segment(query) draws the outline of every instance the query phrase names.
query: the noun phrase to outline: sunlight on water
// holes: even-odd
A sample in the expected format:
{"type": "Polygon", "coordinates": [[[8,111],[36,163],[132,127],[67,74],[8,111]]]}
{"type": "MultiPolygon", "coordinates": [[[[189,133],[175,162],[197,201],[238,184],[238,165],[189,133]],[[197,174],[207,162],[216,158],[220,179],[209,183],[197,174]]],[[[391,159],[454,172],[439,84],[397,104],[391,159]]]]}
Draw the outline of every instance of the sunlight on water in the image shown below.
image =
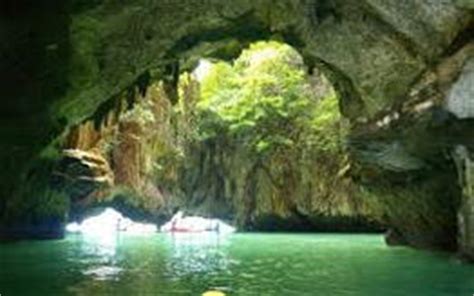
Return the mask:
{"type": "Polygon", "coordinates": [[[66,240],[35,242],[28,242],[0,245],[0,292],[4,295],[201,295],[207,292],[219,292],[229,295],[383,295],[393,296],[416,295],[471,295],[474,291],[474,266],[462,264],[448,255],[424,252],[399,247],[395,248],[386,247],[380,235],[340,235],[238,234],[227,236],[220,236],[215,233],[197,234],[181,233],[138,236],[120,232],[113,236],[69,235],[66,240]]]}
{"type": "Polygon", "coordinates": [[[229,265],[233,262],[225,250],[225,245],[229,243],[227,236],[223,237],[215,233],[206,233],[202,234],[188,233],[176,233],[167,237],[168,243],[173,247],[166,266],[167,273],[174,278],[178,280],[183,277],[189,276],[200,273],[205,274],[216,274],[224,272],[229,269],[229,265]]]}
{"type": "Polygon", "coordinates": [[[97,215],[84,220],[82,223],[71,223],[66,226],[66,231],[73,233],[82,233],[87,235],[100,236],[108,236],[115,235],[116,232],[125,232],[133,234],[148,234],[157,232],[157,228],[156,225],[135,222],[130,219],[125,217],[117,211],[111,208],[107,208],[97,215]]]}

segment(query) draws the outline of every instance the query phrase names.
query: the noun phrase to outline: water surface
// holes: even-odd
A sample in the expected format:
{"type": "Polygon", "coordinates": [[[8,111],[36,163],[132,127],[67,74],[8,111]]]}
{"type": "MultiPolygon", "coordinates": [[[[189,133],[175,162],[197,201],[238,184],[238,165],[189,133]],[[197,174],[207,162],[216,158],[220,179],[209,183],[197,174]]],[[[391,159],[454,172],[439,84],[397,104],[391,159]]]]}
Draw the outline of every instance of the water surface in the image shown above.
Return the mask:
{"type": "Polygon", "coordinates": [[[466,295],[474,295],[474,266],[462,264],[447,254],[424,252],[401,247],[386,247],[380,235],[284,234],[237,234],[223,238],[212,236],[201,237],[189,235],[174,236],[162,234],[149,236],[112,235],[99,237],[72,235],[63,240],[35,242],[24,242],[0,245],[0,292],[2,296],[31,295],[199,295],[208,290],[220,290],[229,295],[396,295],[466,295]]]}

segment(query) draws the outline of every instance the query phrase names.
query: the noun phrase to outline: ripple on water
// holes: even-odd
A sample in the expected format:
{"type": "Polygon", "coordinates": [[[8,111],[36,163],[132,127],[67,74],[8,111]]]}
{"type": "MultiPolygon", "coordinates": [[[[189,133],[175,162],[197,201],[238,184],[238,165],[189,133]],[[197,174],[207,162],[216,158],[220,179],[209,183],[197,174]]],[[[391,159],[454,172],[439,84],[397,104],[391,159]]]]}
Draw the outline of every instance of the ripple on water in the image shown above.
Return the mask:
{"type": "Polygon", "coordinates": [[[4,295],[142,295],[200,295],[209,290],[221,291],[228,296],[333,295],[347,295],[356,296],[375,295],[394,296],[407,295],[434,296],[471,295],[474,291],[474,266],[460,264],[443,255],[400,248],[388,248],[384,246],[380,236],[362,235],[358,236],[332,235],[292,235],[238,234],[226,239],[186,237],[182,240],[162,235],[156,235],[145,238],[141,237],[119,238],[115,240],[94,240],[77,237],[60,242],[47,242],[15,245],[14,247],[0,245],[0,292],[4,295]]]}
{"type": "Polygon", "coordinates": [[[120,279],[120,274],[123,270],[124,269],[118,267],[112,266],[99,266],[97,267],[91,268],[83,271],[83,274],[87,276],[91,276],[93,280],[104,281],[110,280],[114,280],[116,281],[120,279]]]}

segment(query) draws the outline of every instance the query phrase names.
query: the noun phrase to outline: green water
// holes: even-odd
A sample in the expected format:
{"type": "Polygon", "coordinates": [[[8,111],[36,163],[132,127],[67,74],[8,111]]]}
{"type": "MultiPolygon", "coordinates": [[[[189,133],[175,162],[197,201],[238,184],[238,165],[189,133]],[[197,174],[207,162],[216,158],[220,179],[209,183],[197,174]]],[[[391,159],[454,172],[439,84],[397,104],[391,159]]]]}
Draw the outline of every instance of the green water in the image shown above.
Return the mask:
{"type": "Polygon", "coordinates": [[[228,295],[459,295],[470,296],[474,294],[474,266],[462,264],[448,255],[417,251],[406,248],[387,248],[379,235],[283,234],[238,234],[224,238],[213,236],[202,238],[188,235],[174,237],[169,235],[157,234],[150,236],[116,236],[84,237],[77,235],[68,236],[65,240],[19,243],[0,245],[0,292],[1,296],[32,295],[200,295],[207,290],[214,289],[223,291],[228,295]]]}

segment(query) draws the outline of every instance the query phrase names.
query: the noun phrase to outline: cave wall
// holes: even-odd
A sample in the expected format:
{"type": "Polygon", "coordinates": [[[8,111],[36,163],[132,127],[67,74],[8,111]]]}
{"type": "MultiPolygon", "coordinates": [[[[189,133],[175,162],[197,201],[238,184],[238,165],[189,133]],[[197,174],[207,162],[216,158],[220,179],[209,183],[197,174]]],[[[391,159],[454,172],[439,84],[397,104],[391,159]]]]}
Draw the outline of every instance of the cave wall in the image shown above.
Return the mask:
{"type": "Polygon", "coordinates": [[[216,42],[243,43],[253,40],[272,38],[282,39],[301,51],[307,63],[322,65],[341,94],[341,110],[351,121],[363,124],[374,122],[387,110],[400,105],[407,100],[407,93],[424,72],[444,56],[469,41],[464,32],[472,26],[472,14],[466,1],[433,1],[391,2],[374,0],[356,1],[331,0],[229,1],[159,1],[133,0],[117,3],[109,1],[51,1],[40,3],[8,0],[2,2],[0,11],[1,35],[1,86],[2,92],[0,161],[3,165],[2,182],[0,186],[0,213],[2,217],[2,229],[12,229],[12,225],[23,225],[17,229],[35,230],[35,225],[47,225],[53,219],[52,227],[60,226],[62,206],[52,216],[48,211],[39,212],[36,218],[30,221],[31,209],[37,209],[45,199],[52,204],[62,204],[65,198],[59,194],[49,194],[50,183],[39,178],[47,167],[43,164],[58,158],[56,140],[67,128],[89,117],[105,102],[137,82],[149,68],[162,69],[154,75],[172,83],[178,69],[175,63],[184,57],[213,54],[205,44],[216,42]],[[34,184],[34,194],[18,184],[34,184]]]}
{"type": "Polygon", "coordinates": [[[474,164],[472,160],[472,156],[464,146],[458,146],[454,152],[458,171],[460,185],[462,186],[463,190],[461,203],[458,212],[458,220],[459,250],[463,256],[470,260],[474,260],[474,248],[473,250],[474,242],[473,232],[474,222],[474,193],[473,189],[474,173],[474,164]]]}
{"type": "Polygon", "coordinates": [[[190,214],[194,214],[220,218],[235,224],[241,229],[261,231],[340,231],[344,232],[357,231],[379,231],[383,229],[375,218],[371,217],[369,208],[348,175],[343,175],[344,167],[348,164],[341,161],[344,155],[321,155],[320,151],[298,151],[292,150],[275,152],[265,157],[259,156],[248,147],[224,136],[194,144],[190,148],[192,152],[186,155],[185,164],[181,169],[176,184],[182,191],[180,206],[190,214]]]}
{"type": "Polygon", "coordinates": [[[474,78],[474,58],[466,58],[459,76],[449,91],[447,98],[447,107],[457,118],[461,118],[469,123],[470,133],[467,137],[467,141],[458,145],[453,148],[453,155],[458,171],[458,180],[462,190],[462,195],[460,205],[458,211],[458,230],[459,250],[462,256],[474,261],[474,165],[473,161],[474,143],[474,120],[474,88],[473,84],[474,78]]]}
{"type": "MultiPolygon", "coordinates": [[[[224,126],[220,126],[220,132],[206,139],[199,135],[203,122],[210,121],[209,114],[197,108],[197,102],[201,100],[200,84],[191,74],[183,74],[179,84],[179,102],[173,109],[161,82],[152,83],[143,97],[140,93],[135,93],[135,103],[132,109],[106,115],[104,123],[96,126],[89,120],[71,129],[66,136],[64,158],[60,162],[60,170],[66,192],[72,199],[70,219],[81,220],[93,208],[107,205],[118,206],[128,214],[141,211],[135,218],[162,223],[161,217],[170,218],[178,207],[188,214],[217,217],[236,225],[241,229],[261,230],[322,231],[380,231],[379,222],[372,218],[362,196],[358,194],[356,185],[347,173],[350,167],[347,155],[341,145],[349,124],[339,113],[333,89],[318,71],[314,70],[308,80],[314,94],[310,104],[319,104],[321,110],[318,114],[321,124],[318,131],[302,130],[301,126],[295,126],[300,132],[288,130],[297,144],[287,146],[281,145],[264,153],[258,152],[252,144],[229,132],[224,126]],[[103,160],[109,164],[103,169],[99,160],[103,160]],[[111,123],[110,117],[118,119],[111,123]]],[[[284,119],[274,118],[274,128],[280,129],[284,119]]]]}
{"type": "MultiPolygon", "coordinates": [[[[81,221],[96,208],[114,207],[137,220],[144,220],[161,224],[174,213],[166,205],[173,195],[163,187],[166,182],[157,181],[157,159],[171,156],[175,144],[178,140],[175,136],[175,131],[171,125],[171,118],[173,111],[171,103],[163,88],[163,83],[157,82],[149,87],[145,93],[140,92],[138,87],[133,86],[112,100],[113,107],[104,113],[99,110],[89,119],[73,127],[64,135],[60,145],[62,152],[56,168],[53,177],[71,200],[68,221],[81,221]]],[[[173,175],[173,163],[170,163],[163,174],[173,175]]]]}
{"type": "Polygon", "coordinates": [[[469,23],[470,13],[447,1],[423,1],[407,4],[389,4],[384,1],[296,1],[279,0],[276,4],[270,1],[184,1],[132,1],[119,5],[100,1],[90,7],[73,6],[69,26],[71,48],[68,93],[54,105],[56,119],[63,118],[73,123],[94,111],[100,103],[129,85],[142,73],[151,67],[172,63],[203,42],[212,42],[227,38],[236,38],[241,42],[279,35],[310,58],[317,59],[335,69],[350,81],[364,103],[361,116],[370,116],[387,107],[404,95],[407,88],[425,68],[443,52],[469,23]]]}

